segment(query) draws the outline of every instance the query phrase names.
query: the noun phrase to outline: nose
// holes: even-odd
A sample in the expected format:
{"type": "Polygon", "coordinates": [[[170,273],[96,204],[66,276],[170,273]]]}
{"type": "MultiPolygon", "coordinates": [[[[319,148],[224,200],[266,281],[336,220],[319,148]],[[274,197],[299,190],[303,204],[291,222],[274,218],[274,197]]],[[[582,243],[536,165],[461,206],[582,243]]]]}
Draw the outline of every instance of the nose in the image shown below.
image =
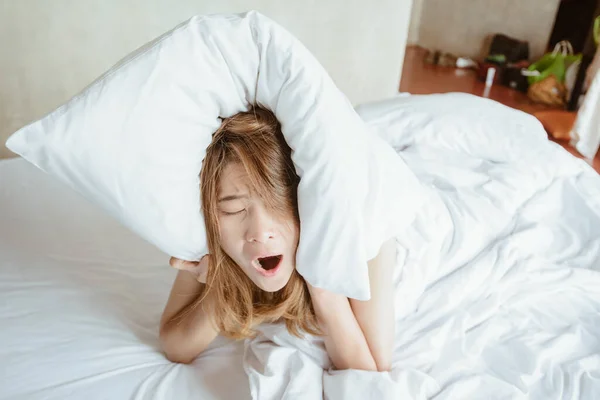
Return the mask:
{"type": "Polygon", "coordinates": [[[247,230],[246,231],[246,241],[251,242],[265,243],[270,239],[274,238],[274,224],[273,220],[267,211],[262,207],[254,207],[249,214],[247,230]]]}

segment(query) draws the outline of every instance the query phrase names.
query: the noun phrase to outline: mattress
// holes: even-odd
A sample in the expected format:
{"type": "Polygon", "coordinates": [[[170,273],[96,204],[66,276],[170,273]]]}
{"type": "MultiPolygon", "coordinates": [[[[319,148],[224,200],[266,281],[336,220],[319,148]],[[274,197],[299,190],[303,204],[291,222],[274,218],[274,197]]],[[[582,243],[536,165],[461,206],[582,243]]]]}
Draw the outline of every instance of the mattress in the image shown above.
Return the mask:
{"type": "MultiPolygon", "coordinates": [[[[574,158],[556,144],[536,139],[529,148],[520,141],[509,141],[523,154],[510,159],[494,153],[493,147],[472,155],[464,150],[471,147],[453,145],[469,136],[464,134],[448,140],[435,136],[398,145],[396,150],[425,186],[426,198],[414,223],[397,241],[398,254],[395,275],[396,337],[392,372],[332,371],[320,338],[292,338],[280,324],[264,325],[256,338],[237,343],[219,337],[192,365],[173,364],[164,358],[158,343],[158,322],[176,271],[168,268],[168,257],[105,215],[100,209],[19,158],[0,162],[0,382],[0,399],[354,399],[594,399],[600,397],[600,177],[584,162],[574,158]]],[[[387,138],[407,134],[394,126],[394,107],[371,121],[372,126],[385,125],[387,138]]]]}
{"type": "Polygon", "coordinates": [[[191,365],[174,364],[165,359],[159,348],[158,335],[159,320],[176,272],[168,266],[168,257],[127,230],[77,194],[21,159],[0,161],[0,344],[0,399],[237,399],[250,398],[248,381],[242,365],[243,345],[219,338],[191,365]]]}

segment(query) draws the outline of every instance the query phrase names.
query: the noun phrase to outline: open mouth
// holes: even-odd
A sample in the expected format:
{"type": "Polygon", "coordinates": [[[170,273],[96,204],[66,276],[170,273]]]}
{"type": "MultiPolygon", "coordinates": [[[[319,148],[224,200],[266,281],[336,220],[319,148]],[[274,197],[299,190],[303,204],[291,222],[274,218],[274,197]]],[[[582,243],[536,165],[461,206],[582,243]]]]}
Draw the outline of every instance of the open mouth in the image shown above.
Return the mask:
{"type": "Polygon", "coordinates": [[[273,270],[274,269],[278,267],[281,261],[282,257],[282,255],[276,255],[274,256],[265,257],[261,258],[258,258],[258,262],[263,269],[267,271],[273,270]]]}
{"type": "Polygon", "coordinates": [[[273,255],[275,256],[260,257],[254,260],[253,264],[256,270],[261,274],[265,276],[270,276],[275,275],[278,270],[282,260],[283,256],[281,255],[273,255]]]}

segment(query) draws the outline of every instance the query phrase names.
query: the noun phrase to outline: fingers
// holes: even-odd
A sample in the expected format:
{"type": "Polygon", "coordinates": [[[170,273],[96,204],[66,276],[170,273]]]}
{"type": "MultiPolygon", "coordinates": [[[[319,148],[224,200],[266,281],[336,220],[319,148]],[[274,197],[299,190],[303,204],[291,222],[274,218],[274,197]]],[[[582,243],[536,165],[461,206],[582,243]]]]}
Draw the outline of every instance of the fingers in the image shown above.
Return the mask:
{"type": "Polygon", "coordinates": [[[209,263],[210,259],[209,255],[207,254],[200,259],[199,264],[205,268],[208,268],[209,263]]]}
{"type": "Polygon", "coordinates": [[[172,267],[179,270],[190,270],[196,268],[199,264],[199,262],[195,262],[183,260],[173,257],[171,257],[169,262],[171,267],[172,267]]]}

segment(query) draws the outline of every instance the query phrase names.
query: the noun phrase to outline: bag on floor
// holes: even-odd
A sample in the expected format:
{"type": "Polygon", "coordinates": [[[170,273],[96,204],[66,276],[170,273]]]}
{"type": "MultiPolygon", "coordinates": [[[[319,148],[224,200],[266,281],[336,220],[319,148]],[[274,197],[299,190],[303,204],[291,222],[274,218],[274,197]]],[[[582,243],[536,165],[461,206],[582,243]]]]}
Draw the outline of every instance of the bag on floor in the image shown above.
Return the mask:
{"type": "Polygon", "coordinates": [[[536,102],[554,106],[565,106],[568,98],[569,91],[565,83],[568,69],[575,67],[580,63],[582,54],[575,55],[571,43],[567,41],[562,41],[557,43],[552,53],[545,54],[541,59],[529,66],[527,75],[530,86],[529,85],[528,94],[529,98],[536,102]]]}
{"type": "Polygon", "coordinates": [[[530,65],[528,69],[530,72],[528,79],[530,85],[542,81],[551,75],[555,76],[559,82],[564,83],[568,67],[581,59],[582,55],[580,54],[575,55],[571,43],[567,41],[562,41],[557,43],[552,53],[547,53],[536,62],[530,65]]]}

